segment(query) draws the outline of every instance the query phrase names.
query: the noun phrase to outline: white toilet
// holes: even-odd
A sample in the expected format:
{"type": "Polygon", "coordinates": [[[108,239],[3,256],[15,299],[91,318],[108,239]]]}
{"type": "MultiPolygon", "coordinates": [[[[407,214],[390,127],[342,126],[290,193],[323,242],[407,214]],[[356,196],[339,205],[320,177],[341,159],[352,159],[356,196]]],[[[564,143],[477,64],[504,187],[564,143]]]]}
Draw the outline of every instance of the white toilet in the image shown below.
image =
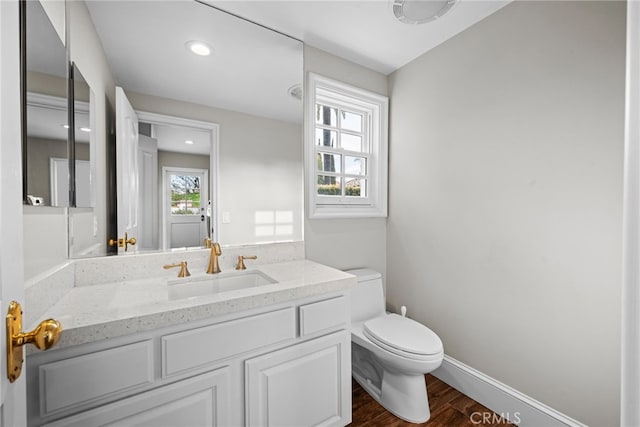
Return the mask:
{"type": "Polygon", "coordinates": [[[401,315],[386,313],[382,281],[380,273],[366,268],[346,271],[357,277],[358,283],[351,291],[352,343],[352,374],[355,380],[373,397],[391,413],[409,422],[420,423],[427,421],[430,417],[425,378],[425,374],[439,367],[444,355],[442,342],[436,334],[424,325],[401,315]]]}

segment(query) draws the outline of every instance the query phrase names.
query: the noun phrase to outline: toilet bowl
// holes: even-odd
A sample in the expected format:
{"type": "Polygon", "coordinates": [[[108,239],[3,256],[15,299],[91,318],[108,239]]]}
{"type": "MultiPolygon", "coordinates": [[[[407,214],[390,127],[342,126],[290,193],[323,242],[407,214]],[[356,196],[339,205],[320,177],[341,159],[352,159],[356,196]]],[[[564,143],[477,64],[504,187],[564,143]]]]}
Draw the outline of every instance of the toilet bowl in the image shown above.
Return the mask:
{"type": "Polygon", "coordinates": [[[357,285],[351,289],[352,345],[352,374],[355,380],[376,400],[389,411],[400,418],[413,423],[422,423],[430,418],[426,384],[424,375],[440,366],[444,355],[442,342],[436,334],[425,326],[409,318],[395,314],[386,313],[381,274],[366,268],[346,271],[357,277],[357,285]]]}

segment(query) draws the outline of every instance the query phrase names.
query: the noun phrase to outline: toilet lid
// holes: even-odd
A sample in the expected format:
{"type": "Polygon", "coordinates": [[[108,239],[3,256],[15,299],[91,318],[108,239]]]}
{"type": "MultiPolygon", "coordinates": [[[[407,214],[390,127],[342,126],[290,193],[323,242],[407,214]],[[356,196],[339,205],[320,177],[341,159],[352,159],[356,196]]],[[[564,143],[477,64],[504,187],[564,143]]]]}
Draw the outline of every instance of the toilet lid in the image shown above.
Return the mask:
{"type": "Polygon", "coordinates": [[[365,322],[363,326],[363,333],[371,340],[391,350],[400,351],[417,355],[432,355],[440,353],[444,350],[441,340],[435,333],[425,326],[411,319],[393,314],[378,317],[365,322]]]}

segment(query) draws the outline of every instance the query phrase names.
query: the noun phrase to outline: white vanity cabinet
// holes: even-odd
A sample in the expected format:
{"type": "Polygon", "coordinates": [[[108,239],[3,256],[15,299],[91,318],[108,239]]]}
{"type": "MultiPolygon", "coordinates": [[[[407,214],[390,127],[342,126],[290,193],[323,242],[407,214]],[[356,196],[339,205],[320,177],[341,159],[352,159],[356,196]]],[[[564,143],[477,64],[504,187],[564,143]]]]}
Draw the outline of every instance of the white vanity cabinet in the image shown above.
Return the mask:
{"type": "Polygon", "coordinates": [[[146,426],[230,426],[252,425],[267,426],[346,425],[351,422],[351,386],[349,312],[348,295],[338,292],[160,329],[32,354],[27,359],[28,426],[103,426],[107,425],[146,426]]]}

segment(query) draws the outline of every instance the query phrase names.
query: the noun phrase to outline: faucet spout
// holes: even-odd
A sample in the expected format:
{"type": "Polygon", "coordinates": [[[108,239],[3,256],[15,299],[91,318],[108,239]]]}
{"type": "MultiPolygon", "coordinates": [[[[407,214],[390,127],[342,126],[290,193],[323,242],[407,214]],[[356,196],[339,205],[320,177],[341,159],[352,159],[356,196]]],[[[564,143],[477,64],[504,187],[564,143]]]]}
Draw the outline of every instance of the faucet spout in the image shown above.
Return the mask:
{"type": "Polygon", "coordinates": [[[206,273],[209,274],[215,274],[221,272],[219,265],[219,261],[218,257],[220,256],[222,252],[219,243],[216,242],[211,244],[211,248],[209,262],[208,267],[206,273]]]}

